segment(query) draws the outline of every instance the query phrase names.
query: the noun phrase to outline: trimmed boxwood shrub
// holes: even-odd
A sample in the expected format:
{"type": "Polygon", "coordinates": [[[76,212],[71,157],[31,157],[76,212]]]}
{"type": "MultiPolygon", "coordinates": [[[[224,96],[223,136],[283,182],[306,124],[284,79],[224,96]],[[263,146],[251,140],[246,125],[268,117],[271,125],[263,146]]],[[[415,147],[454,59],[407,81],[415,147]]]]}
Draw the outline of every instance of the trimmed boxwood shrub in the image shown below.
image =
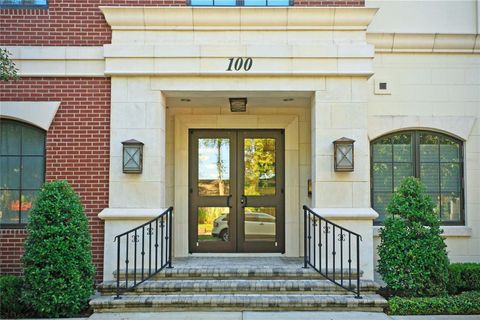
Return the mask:
{"type": "Polygon", "coordinates": [[[439,215],[434,212],[434,205],[431,198],[426,193],[425,187],[418,178],[408,177],[404,179],[387,207],[387,218],[384,225],[380,232],[381,241],[378,248],[379,252],[378,270],[390,291],[397,296],[437,296],[446,294],[446,289],[448,278],[448,268],[449,262],[444,241],[441,234],[439,215]]]}
{"type": "Polygon", "coordinates": [[[476,290],[480,290],[480,263],[454,263],[449,266],[449,274],[448,293],[458,293],[463,291],[476,290]]]}
{"type": "Polygon", "coordinates": [[[433,297],[415,298],[394,297],[389,300],[388,314],[397,315],[422,315],[457,314],[480,314],[480,291],[468,291],[456,296],[433,297]]]}
{"type": "Polygon", "coordinates": [[[24,301],[29,303],[37,314],[44,317],[55,317],[76,315],[86,308],[89,297],[93,292],[93,285],[94,267],[92,262],[91,243],[87,220],[79,197],[66,181],[55,181],[44,184],[30,215],[30,219],[27,229],[28,233],[25,243],[25,253],[23,257],[25,284],[23,295],[24,301]]]}
{"type": "Polygon", "coordinates": [[[27,307],[22,303],[21,299],[21,295],[23,284],[23,278],[11,275],[0,275],[0,314],[2,318],[9,317],[15,318],[24,315],[27,311],[27,307]]]}

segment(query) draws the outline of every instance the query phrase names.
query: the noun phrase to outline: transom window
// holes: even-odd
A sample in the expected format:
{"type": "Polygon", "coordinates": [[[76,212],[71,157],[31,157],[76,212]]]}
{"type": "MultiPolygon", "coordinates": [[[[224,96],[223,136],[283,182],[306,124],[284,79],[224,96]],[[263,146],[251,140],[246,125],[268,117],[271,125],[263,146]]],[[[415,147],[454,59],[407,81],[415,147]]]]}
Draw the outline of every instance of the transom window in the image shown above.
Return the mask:
{"type": "Polygon", "coordinates": [[[254,7],[256,6],[260,7],[271,6],[289,6],[293,5],[293,0],[188,0],[191,6],[250,6],[254,7]]]}
{"type": "Polygon", "coordinates": [[[0,204],[0,222],[2,225],[15,226],[22,226],[28,222],[29,214],[36,196],[44,181],[45,163],[45,131],[30,125],[10,120],[0,119],[0,204]]]}
{"type": "Polygon", "coordinates": [[[0,7],[47,7],[48,5],[48,1],[46,0],[0,0],[0,7]]]}
{"type": "Polygon", "coordinates": [[[444,134],[427,131],[407,131],[392,134],[378,138],[371,143],[371,195],[372,207],[380,214],[375,224],[380,224],[385,218],[387,205],[402,180],[408,176],[414,176],[418,178],[426,185],[427,191],[436,205],[436,209],[444,225],[457,225],[464,224],[463,169],[463,145],[460,140],[444,134]]]}

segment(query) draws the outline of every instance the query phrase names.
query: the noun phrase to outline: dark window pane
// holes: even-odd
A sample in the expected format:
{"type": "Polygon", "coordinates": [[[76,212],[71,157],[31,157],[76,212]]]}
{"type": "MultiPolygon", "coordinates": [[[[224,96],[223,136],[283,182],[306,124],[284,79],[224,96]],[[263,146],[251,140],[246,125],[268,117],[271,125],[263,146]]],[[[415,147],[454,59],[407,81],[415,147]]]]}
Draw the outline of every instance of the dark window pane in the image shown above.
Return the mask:
{"type": "Polygon", "coordinates": [[[432,192],[438,192],[440,187],[439,182],[440,184],[439,169],[439,164],[435,163],[428,163],[426,164],[421,164],[420,167],[420,179],[425,185],[427,189],[427,191],[432,192]]]}
{"type": "Polygon", "coordinates": [[[5,157],[5,156],[0,158],[0,167],[1,171],[0,178],[0,188],[11,189],[20,189],[20,157],[9,157],[11,156],[5,157]]]}
{"type": "Polygon", "coordinates": [[[34,128],[24,127],[22,133],[22,155],[44,155],[44,146],[45,134],[41,130],[34,128]]]}
{"type": "Polygon", "coordinates": [[[452,139],[446,137],[442,137],[440,140],[440,161],[443,162],[459,162],[460,160],[460,144],[452,139]]]}
{"type": "Polygon", "coordinates": [[[386,209],[392,197],[392,193],[376,193],[376,191],[373,195],[373,207],[377,212],[380,216],[375,220],[378,222],[384,221],[386,217],[386,209]]]}
{"type": "Polygon", "coordinates": [[[435,213],[439,214],[440,208],[440,197],[438,193],[427,193],[431,198],[435,206],[434,210],[435,212],[435,213]]]}
{"type": "Polygon", "coordinates": [[[21,205],[20,209],[21,217],[21,223],[28,223],[29,218],[29,214],[31,210],[32,209],[36,198],[38,194],[38,191],[23,191],[21,195],[21,205]]]}
{"type": "Polygon", "coordinates": [[[244,5],[247,6],[266,6],[267,2],[266,0],[244,0],[244,5]]]}
{"type": "Polygon", "coordinates": [[[461,202],[459,193],[442,193],[441,200],[441,212],[440,216],[442,221],[461,221],[461,202]]]}
{"type": "Polygon", "coordinates": [[[22,177],[22,189],[40,189],[43,183],[44,179],[44,157],[23,157],[22,164],[22,170],[23,168],[22,177]]]}
{"type": "Polygon", "coordinates": [[[461,180],[460,164],[450,163],[443,163],[439,166],[441,166],[441,190],[443,191],[456,192],[460,192],[461,180]]]}
{"type": "Polygon", "coordinates": [[[0,190],[0,216],[2,224],[12,224],[19,223],[20,196],[20,192],[16,190],[0,190]]]}
{"type": "Polygon", "coordinates": [[[21,126],[13,124],[9,122],[1,121],[0,124],[1,129],[0,150],[0,154],[5,155],[19,155],[21,151],[21,126]]]}
{"type": "Polygon", "coordinates": [[[15,5],[34,6],[42,6],[47,5],[47,0],[0,0],[0,5],[10,6],[15,5]]]}
{"type": "Polygon", "coordinates": [[[391,162],[392,160],[392,150],[391,139],[389,138],[385,138],[379,140],[373,144],[373,149],[372,160],[375,162],[391,162]]]}
{"type": "Polygon", "coordinates": [[[408,177],[413,175],[413,171],[412,164],[410,163],[395,163],[393,168],[394,172],[394,190],[395,192],[404,178],[408,177]]]}
{"type": "Polygon", "coordinates": [[[434,134],[420,133],[420,144],[419,148],[420,154],[420,162],[439,162],[439,147],[438,145],[439,141],[439,137],[434,134]]]}
{"type": "Polygon", "coordinates": [[[373,168],[373,181],[374,191],[385,191],[392,192],[392,164],[388,163],[374,163],[373,168]]]}
{"type": "Polygon", "coordinates": [[[398,134],[392,137],[393,149],[393,160],[397,162],[410,162],[413,160],[412,143],[412,135],[409,133],[405,134],[398,134]]]}
{"type": "Polygon", "coordinates": [[[268,0],[267,3],[268,6],[289,6],[289,1],[283,0],[268,0]]]}

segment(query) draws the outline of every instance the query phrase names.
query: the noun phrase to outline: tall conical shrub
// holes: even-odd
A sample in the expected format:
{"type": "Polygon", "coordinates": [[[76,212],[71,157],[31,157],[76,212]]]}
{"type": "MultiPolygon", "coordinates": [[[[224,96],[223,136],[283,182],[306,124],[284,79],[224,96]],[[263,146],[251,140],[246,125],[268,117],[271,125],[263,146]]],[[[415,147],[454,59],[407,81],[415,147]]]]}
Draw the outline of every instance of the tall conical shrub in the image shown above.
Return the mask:
{"type": "Polygon", "coordinates": [[[23,300],[35,310],[39,316],[49,317],[70,316],[78,314],[87,306],[88,299],[93,291],[94,267],[92,262],[91,243],[87,220],[79,197],[66,181],[56,181],[45,183],[40,192],[30,215],[30,220],[27,228],[28,234],[25,243],[25,252],[23,257],[25,284],[23,300]]]}
{"type": "Polygon", "coordinates": [[[383,228],[380,232],[381,243],[378,248],[379,255],[378,270],[389,289],[397,295],[404,296],[436,296],[445,294],[448,277],[448,268],[449,262],[446,251],[446,246],[442,237],[439,216],[434,210],[434,204],[431,198],[426,193],[425,187],[421,181],[413,177],[409,177],[404,179],[398,189],[394,194],[387,208],[387,217],[383,228]]]}

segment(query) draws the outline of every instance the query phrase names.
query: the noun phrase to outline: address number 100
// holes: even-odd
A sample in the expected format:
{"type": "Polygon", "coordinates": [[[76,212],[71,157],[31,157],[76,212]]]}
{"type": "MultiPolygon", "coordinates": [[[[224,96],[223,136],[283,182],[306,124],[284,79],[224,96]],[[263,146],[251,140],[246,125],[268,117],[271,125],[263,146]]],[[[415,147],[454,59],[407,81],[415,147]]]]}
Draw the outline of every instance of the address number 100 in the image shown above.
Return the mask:
{"type": "Polygon", "coordinates": [[[248,71],[252,68],[253,64],[253,62],[252,58],[245,58],[237,57],[235,58],[229,58],[228,60],[229,62],[226,71],[242,71],[240,70],[248,71]]]}

